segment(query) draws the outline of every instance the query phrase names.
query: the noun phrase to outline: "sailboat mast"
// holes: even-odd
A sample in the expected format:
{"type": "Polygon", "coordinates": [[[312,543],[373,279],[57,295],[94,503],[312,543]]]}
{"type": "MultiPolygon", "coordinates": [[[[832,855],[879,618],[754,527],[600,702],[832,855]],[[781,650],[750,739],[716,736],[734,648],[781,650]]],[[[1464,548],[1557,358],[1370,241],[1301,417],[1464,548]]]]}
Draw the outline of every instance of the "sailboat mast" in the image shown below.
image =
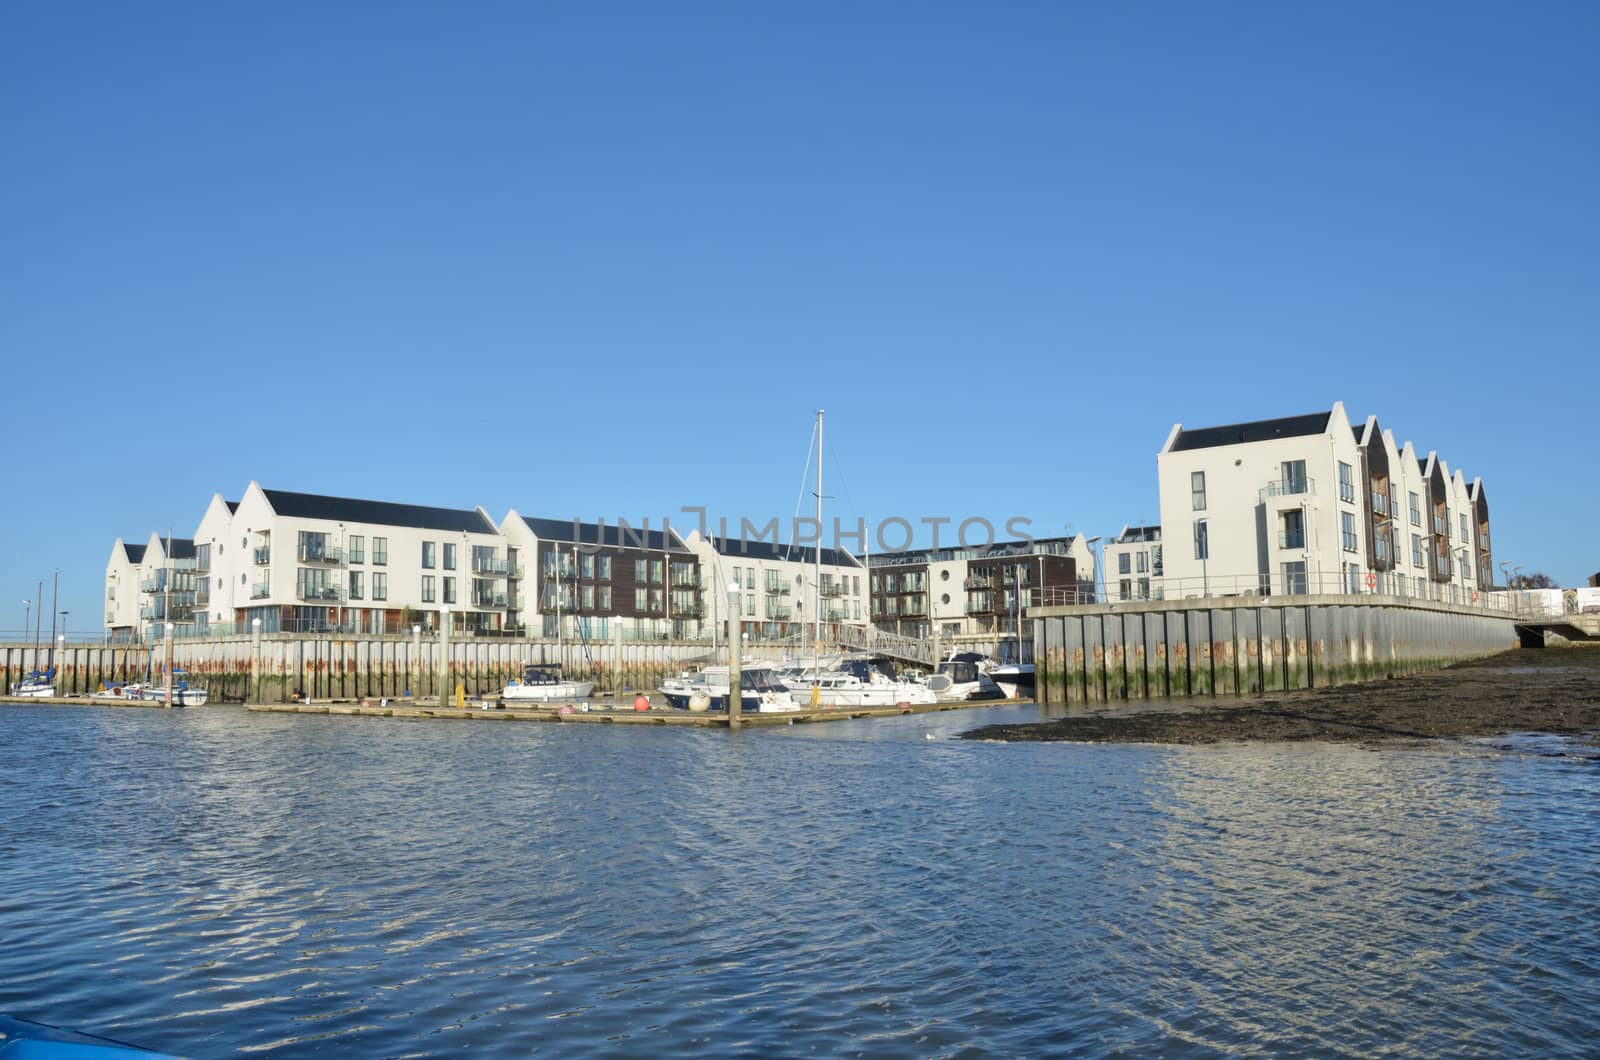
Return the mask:
{"type": "Polygon", "coordinates": [[[813,586],[814,600],[813,670],[816,665],[816,653],[820,651],[821,641],[820,629],[821,625],[820,591],[822,546],[823,470],[823,424],[824,410],[817,411],[817,474],[816,503],[817,537],[813,586]]]}

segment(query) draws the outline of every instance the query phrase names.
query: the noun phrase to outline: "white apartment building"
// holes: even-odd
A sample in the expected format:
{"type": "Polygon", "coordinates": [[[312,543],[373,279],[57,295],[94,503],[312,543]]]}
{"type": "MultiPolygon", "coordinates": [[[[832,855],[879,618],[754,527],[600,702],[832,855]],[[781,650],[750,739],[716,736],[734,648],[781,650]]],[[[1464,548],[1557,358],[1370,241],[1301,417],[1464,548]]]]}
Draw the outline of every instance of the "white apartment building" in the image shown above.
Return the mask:
{"type": "Polygon", "coordinates": [[[1144,600],[1164,598],[1164,560],[1160,526],[1140,526],[1124,525],[1119,534],[1102,547],[1102,559],[1106,572],[1106,595],[1108,600],[1144,600]]]}
{"type": "Polygon", "coordinates": [[[1166,596],[1377,592],[1462,600],[1492,584],[1488,507],[1481,480],[1469,483],[1434,453],[1420,458],[1410,441],[1399,447],[1373,416],[1353,427],[1341,402],[1327,412],[1192,430],[1175,424],[1158,457],[1162,530],[1167,540],[1162,562],[1166,596]]]}
{"type": "Polygon", "coordinates": [[[482,509],[450,509],[263,489],[253,481],[236,503],[214,495],[193,538],[172,539],[170,557],[165,539],[154,533],[142,551],[117,541],[106,574],[107,629],[114,635],[160,636],[169,614],[178,636],[210,632],[249,632],[259,620],[261,632],[409,633],[414,625],[436,630],[448,613],[453,630],[500,631],[512,613],[511,571],[516,566],[498,529],[482,509]],[[139,602],[136,622],[127,596],[136,584],[139,602]]]}
{"type": "Polygon", "coordinates": [[[844,624],[863,625],[867,623],[866,569],[853,555],[841,549],[821,548],[820,581],[815,546],[783,546],[766,541],[726,537],[713,540],[694,530],[683,540],[700,558],[704,599],[710,621],[723,630],[729,618],[729,593],[735,586],[740,590],[740,614],[734,617],[743,633],[753,640],[807,639],[819,610],[823,626],[844,624]]]}

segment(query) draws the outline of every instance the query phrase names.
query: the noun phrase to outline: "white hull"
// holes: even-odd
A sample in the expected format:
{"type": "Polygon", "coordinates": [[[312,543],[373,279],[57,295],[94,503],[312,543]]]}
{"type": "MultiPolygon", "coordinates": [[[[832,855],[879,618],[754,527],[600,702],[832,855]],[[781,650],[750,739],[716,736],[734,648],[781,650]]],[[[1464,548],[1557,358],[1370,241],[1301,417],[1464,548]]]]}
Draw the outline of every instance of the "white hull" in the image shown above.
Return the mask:
{"type": "Polygon", "coordinates": [[[508,685],[502,692],[501,699],[506,702],[550,702],[582,699],[591,695],[595,685],[595,681],[565,681],[554,684],[529,685],[525,684],[508,685]]]}
{"type": "MultiPolygon", "coordinates": [[[[174,706],[192,707],[205,705],[208,700],[208,691],[204,689],[174,687],[171,693],[171,701],[174,706]]],[[[162,703],[166,703],[166,690],[164,686],[147,686],[136,690],[131,694],[125,691],[122,698],[162,703]]]]}
{"type": "Polygon", "coordinates": [[[10,693],[11,697],[26,698],[53,698],[56,693],[54,684],[42,685],[26,682],[21,682],[11,686],[10,693]]]}

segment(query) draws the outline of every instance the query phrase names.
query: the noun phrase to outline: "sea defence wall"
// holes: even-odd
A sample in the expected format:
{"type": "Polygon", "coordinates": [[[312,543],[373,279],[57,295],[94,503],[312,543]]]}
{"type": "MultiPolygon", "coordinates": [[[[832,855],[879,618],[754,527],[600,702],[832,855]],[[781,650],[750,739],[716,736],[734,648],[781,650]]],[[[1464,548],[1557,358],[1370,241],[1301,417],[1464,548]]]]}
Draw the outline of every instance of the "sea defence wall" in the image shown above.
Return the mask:
{"type": "MultiPolygon", "coordinates": [[[[498,691],[527,664],[560,664],[568,676],[597,681],[597,691],[654,690],[662,680],[699,661],[712,661],[712,646],[704,642],[602,642],[580,643],[534,640],[386,636],[353,637],[281,634],[178,640],[172,647],[174,662],[190,685],[208,688],[212,702],[287,703],[297,688],[314,699],[412,698],[435,698],[460,686],[468,697],[498,691]]],[[[162,672],[164,644],[147,645],[69,644],[52,653],[45,644],[38,648],[37,667],[57,666],[57,695],[84,695],[117,681],[140,681],[162,672]]],[[[0,645],[1,692],[36,667],[35,649],[32,644],[0,645]]],[[[725,647],[713,661],[725,662],[725,647]]]]}
{"type": "Polygon", "coordinates": [[[1443,667],[1454,662],[1519,646],[1513,618],[1434,602],[1387,597],[1334,595],[1273,598],[1228,597],[1033,608],[1037,691],[1040,702],[1108,702],[1116,700],[1250,695],[1353,683],[1443,667]]]}

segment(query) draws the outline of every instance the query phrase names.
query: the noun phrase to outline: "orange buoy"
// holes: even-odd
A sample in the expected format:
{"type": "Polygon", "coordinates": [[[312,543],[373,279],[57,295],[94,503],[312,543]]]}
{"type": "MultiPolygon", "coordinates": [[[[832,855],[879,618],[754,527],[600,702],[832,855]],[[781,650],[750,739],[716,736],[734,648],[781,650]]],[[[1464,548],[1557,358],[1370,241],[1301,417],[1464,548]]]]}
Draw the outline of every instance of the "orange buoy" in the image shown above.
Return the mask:
{"type": "Polygon", "coordinates": [[[650,710],[650,702],[648,696],[643,694],[638,694],[635,699],[633,706],[634,710],[641,712],[650,710]]]}

